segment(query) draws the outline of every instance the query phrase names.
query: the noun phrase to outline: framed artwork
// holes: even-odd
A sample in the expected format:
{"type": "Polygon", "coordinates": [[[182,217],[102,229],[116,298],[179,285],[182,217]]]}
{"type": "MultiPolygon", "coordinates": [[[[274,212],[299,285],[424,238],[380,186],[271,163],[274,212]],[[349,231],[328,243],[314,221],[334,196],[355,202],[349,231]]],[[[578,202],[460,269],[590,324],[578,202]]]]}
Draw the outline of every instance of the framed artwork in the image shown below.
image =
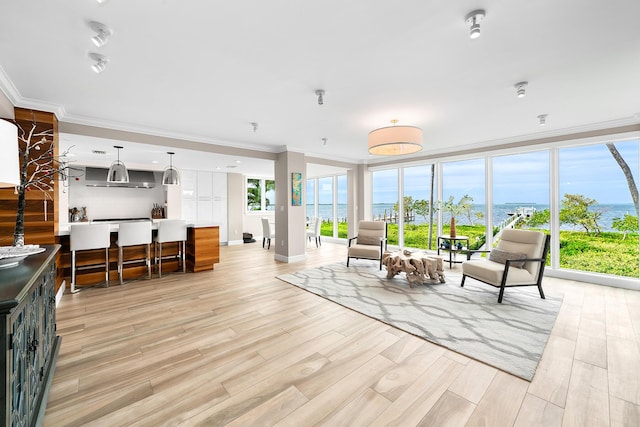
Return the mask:
{"type": "Polygon", "coordinates": [[[298,172],[292,172],[291,177],[291,206],[302,206],[302,173],[298,172]]]}

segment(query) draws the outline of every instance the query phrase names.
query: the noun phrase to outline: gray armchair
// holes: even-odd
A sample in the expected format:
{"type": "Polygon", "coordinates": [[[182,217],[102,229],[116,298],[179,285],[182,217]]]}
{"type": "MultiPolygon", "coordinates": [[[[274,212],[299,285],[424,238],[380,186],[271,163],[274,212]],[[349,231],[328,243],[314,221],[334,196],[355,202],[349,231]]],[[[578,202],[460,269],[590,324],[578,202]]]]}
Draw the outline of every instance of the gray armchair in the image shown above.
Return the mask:
{"type": "Polygon", "coordinates": [[[497,246],[491,251],[468,251],[467,256],[467,261],[463,262],[461,287],[463,287],[467,276],[500,289],[497,303],[502,303],[504,292],[506,287],[537,286],[542,299],[545,298],[541,283],[549,247],[549,236],[537,231],[513,229],[505,229],[497,246]],[[484,252],[489,253],[487,259],[470,259],[473,253],[484,252]]]}
{"type": "Polygon", "coordinates": [[[387,225],[385,221],[360,221],[358,228],[358,235],[348,239],[348,247],[347,268],[351,258],[360,259],[366,259],[379,260],[380,270],[382,269],[382,256],[387,246],[387,225]]]}

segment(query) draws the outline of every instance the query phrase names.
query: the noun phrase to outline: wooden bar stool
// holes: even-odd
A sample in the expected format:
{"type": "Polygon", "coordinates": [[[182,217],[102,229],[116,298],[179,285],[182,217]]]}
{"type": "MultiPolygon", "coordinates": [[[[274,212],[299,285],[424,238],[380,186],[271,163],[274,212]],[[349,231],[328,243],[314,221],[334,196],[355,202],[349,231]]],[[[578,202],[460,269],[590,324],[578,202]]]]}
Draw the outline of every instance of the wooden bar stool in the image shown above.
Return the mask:
{"type": "Polygon", "coordinates": [[[177,258],[182,265],[183,274],[186,272],[185,254],[185,250],[187,235],[187,230],[186,221],[182,220],[161,220],[158,224],[158,231],[155,240],[155,260],[158,267],[158,274],[160,278],[162,274],[162,259],[163,261],[162,251],[163,243],[172,242],[178,242],[178,254],[165,257],[163,259],[170,259],[177,258]]]}
{"type": "Polygon", "coordinates": [[[110,224],[72,224],[70,228],[71,273],[71,293],[75,293],[79,291],[76,287],[76,270],[94,269],[103,266],[105,267],[105,282],[107,287],[109,283],[109,258],[110,236],[110,224]],[[105,249],[105,263],[92,264],[79,267],[76,266],[76,252],[79,251],[98,250],[96,249],[105,249]]]}
{"type": "Polygon", "coordinates": [[[118,272],[120,284],[123,285],[123,272],[124,264],[130,264],[144,262],[147,267],[148,278],[151,279],[151,264],[150,245],[152,241],[151,221],[137,221],[133,222],[124,222],[119,224],[118,237],[116,244],[118,247],[118,272]],[[145,252],[145,258],[134,259],[126,261],[123,260],[123,255],[124,247],[138,245],[146,245],[145,252]]]}

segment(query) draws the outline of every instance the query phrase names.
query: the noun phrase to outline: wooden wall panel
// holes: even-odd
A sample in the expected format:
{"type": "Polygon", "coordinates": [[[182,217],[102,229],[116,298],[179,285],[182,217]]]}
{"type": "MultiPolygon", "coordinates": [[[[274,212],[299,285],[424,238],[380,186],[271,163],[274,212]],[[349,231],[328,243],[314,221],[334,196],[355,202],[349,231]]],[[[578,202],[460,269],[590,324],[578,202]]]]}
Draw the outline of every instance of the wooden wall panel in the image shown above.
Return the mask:
{"type": "MultiPolygon", "coordinates": [[[[27,201],[25,211],[25,244],[54,244],[57,229],[56,214],[58,208],[57,187],[60,183],[53,179],[54,191],[48,193],[48,199],[42,191],[32,189],[27,194],[27,201]]],[[[26,130],[30,129],[35,119],[37,132],[50,130],[54,133],[49,144],[53,146],[54,157],[59,155],[58,123],[55,114],[51,113],[20,108],[15,108],[15,121],[26,130]]],[[[0,189],[0,245],[12,245],[16,217],[18,197],[13,188],[0,189]]],[[[59,286],[61,282],[56,282],[56,291],[59,286]]]]}

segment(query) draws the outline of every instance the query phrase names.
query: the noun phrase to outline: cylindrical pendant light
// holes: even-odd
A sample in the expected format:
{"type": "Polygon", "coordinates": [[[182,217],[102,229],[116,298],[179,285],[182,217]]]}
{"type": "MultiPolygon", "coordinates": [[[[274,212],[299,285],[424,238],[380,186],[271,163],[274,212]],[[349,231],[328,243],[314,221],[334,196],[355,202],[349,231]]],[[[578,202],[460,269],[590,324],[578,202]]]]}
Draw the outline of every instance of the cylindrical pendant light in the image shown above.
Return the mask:
{"type": "Polygon", "coordinates": [[[172,166],[172,156],[176,153],[172,152],[167,152],[170,156],[170,166],[166,168],[163,173],[162,182],[163,185],[177,185],[180,183],[180,179],[178,170],[172,166]]]}
{"type": "Polygon", "coordinates": [[[422,129],[412,126],[395,126],[396,120],[392,120],[393,126],[380,128],[370,132],[368,136],[368,145],[369,153],[376,155],[382,155],[389,156],[411,154],[422,150],[422,129]]]}
{"type": "Polygon", "coordinates": [[[124,163],[119,160],[119,150],[123,148],[122,146],[114,146],[118,151],[118,155],[117,160],[112,163],[108,171],[107,182],[110,183],[129,183],[129,176],[128,171],[124,163]]]}
{"type": "Polygon", "coordinates": [[[20,184],[19,159],[19,151],[17,127],[13,123],[0,119],[0,146],[3,154],[0,160],[0,187],[12,187],[20,184]]]}

